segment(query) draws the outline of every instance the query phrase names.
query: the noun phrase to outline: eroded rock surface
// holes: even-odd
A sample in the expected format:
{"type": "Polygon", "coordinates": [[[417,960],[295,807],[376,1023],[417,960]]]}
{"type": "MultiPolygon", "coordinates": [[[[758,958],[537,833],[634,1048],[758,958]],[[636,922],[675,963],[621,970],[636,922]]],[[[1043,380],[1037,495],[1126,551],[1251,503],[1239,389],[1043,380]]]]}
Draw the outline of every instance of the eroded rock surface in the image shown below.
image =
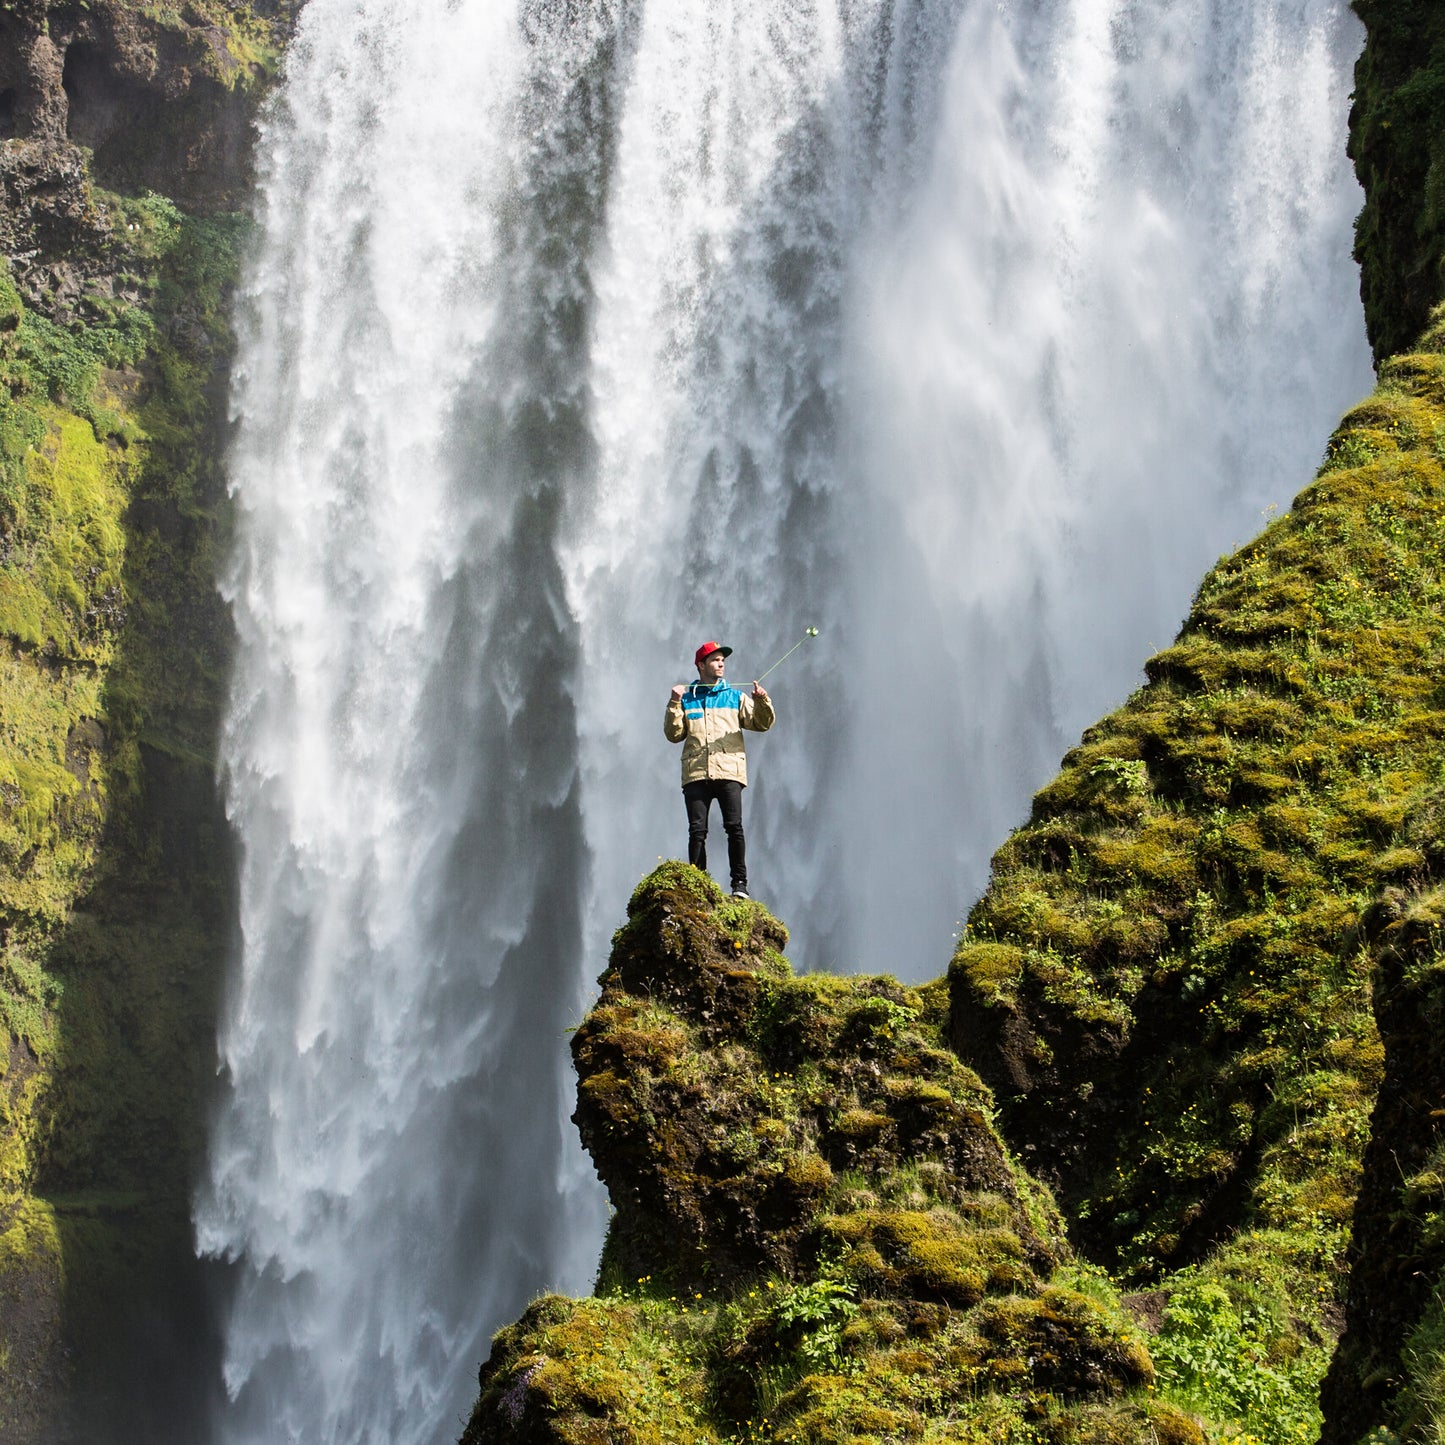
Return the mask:
{"type": "Polygon", "coordinates": [[[25,301],[53,319],[104,321],[109,304],[142,299],[125,266],[126,222],[96,185],[130,195],[153,190],[192,213],[240,209],[249,190],[251,127],[258,89],[265,81],[289,22],[290,7],[207,0],[182,7],[137,5],[131,0],[97,0],[81,5],[32,0],[0,10],[0,244],[25,301]]]}

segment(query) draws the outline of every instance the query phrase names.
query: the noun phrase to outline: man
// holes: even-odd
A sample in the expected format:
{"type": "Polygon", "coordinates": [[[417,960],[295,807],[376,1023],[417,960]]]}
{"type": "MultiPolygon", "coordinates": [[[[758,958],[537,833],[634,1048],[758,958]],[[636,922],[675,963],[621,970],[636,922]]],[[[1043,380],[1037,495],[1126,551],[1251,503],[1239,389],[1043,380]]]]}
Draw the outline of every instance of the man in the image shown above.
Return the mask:
{"type": "Polygon", "coordinates": [[[708,641],[698,648],[694,659],[698,674],[697,682],[673,686],[663,723],[668,741],[683,742],[682,781],[689,831],[689,862],[705,871],[708,822],[712,800],[718,801],[727,838],[732,895],[748,898],[741,793],[747,782],[743,729],[763,732],[771,727],[776,717],[769,695],[756,680],[749,696],[724,682],[725,661],[733,649],[708,641]]]}

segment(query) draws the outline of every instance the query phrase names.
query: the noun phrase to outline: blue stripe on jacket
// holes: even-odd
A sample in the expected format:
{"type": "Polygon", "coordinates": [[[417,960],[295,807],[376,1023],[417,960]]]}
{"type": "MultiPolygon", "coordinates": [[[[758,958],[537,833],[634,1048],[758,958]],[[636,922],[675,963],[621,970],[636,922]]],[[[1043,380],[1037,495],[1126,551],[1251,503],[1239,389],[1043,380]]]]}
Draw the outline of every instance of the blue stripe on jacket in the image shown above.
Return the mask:
{"type": "Polygon", "coordinates": [[[702,718],[705,710],[715,710],[721,708],[740,708],[742,694],[737,688],[725,682],[705,686],[698,682],[690,683],[682,701],[683,710],[686,717],[694,719],[702,718]]]}

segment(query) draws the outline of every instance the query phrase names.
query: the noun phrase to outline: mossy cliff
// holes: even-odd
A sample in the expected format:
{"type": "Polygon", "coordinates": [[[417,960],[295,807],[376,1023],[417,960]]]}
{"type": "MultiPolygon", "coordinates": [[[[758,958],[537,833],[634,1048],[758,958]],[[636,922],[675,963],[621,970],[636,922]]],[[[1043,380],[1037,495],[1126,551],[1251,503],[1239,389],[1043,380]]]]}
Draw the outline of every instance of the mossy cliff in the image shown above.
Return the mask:
{"type": "Polygon", "coordinates": [[[1350,1221],[1384,1057],[1371,1007],[1372,913],[1385,898],[1429,892],[1445,861],[1445,697],[1439,684],[1445,653],[1445,327],[1382,366],[1377,392],[1343,420],[1317,479],[1282,518],[1206,578],[1176,645],[1148,662],[1149,686],[1089,732],[1004,849],[950,969],[953,1042],[998,1092],[1004,1134],[1055,1187],[1075,1238],[1089,1256],[1141,1284],[1174,1289],[1182,1269],[1286,1302],[1274,1346],[1321,1370],[1348,1290],[1350,1221]]]}
{"type": "Polygon", "coordinates": [[[945,989],[909,989],[886,977],[795,976],[781,953],[786,934],[759,904],[726,900],[705,874],[673,862],[643,880],[616,937],[600,1000],[573,1039],[580,1086],[576,1120],[615,1206],[594,1300],[541,1299],[497,1340],[464,1442],[649,1442],[935,1440],[1198,1441],[1184,1416],[1153,1399],[1154,1370],[1141,1336],[1105,1279],[1073,1262],[1050,1199],[1011,1162],[993,1127],[989,1094],[944,1044],[945,989]]]}
{"type": "Polygon", "coordinates": [[[212,579],[225,506],[220,464],[230,337],[225,314],[246,225],[234,208],[247,185],[248,124],[285,18],[230,5],[0,4],[0,360],[0,1439],[184,1439],[203,1388],[200,1281],[190,1248],[188,1208],[214,1051],[215,1005],[231,916],[227,837],[214,796],[214,740],[230,631],[212,579]]]}

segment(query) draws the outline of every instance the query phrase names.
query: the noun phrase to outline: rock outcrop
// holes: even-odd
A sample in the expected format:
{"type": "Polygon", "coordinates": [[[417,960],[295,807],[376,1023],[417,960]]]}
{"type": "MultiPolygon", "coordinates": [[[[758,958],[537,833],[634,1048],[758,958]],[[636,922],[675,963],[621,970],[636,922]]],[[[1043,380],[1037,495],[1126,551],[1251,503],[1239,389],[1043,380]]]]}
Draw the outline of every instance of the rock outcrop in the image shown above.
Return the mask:
{"type": "Polygon", "coordinates": [[[257,98],[274,67],[289,19],[289,5],[255,6],[230,0],[193,0],[184,6],[142,6],[130,0],[96,0],[80,5],[30,0],[0,9],[0,245],[24,300],[52,318],[104,322],[116,301],[140,302],[133,268],[125,266],[129,220],[96,185],[123,197],[155,192],[193,214],[240,210],[250,187],[251,126],[257,98]]]}
{"type": "Polygon", "coordinates": [[[1049,1196],[1014,1166],[993,1128],[989,1094],[943,1043],[944,988],[909,989],[886,977],[795,976],[781,954],[786,934],[759,904],[726,900],[702,872],[666,863],[640,885],[613,948],[600,999],[573,1039],[579,1082],[576,1121],[616,1207],[594,1300],[542,1299],[497,1338],[465,1442],[809,1441],[915,1439],[949,1421],[950,1440],[1021,1428],[1042,1441],[1198,1441],[1194,1425],[1150,1396],[1154,1372],[1143,1338],[1104,1279],[1073,1264],[1049,1196]]]}
{"type": "Polygon", "coordinates": [[[1361,289],[1369,337],[1378,361],[1411,347],[1425,327],[1432,308],[1445,298],[1445,9],[1419,0],[1351,0],[1367,29],[1367,40],[1356,69],[1348,148],[1367,198],[1356,223],[1355,255],[1361,266],[1361,289]]]}

